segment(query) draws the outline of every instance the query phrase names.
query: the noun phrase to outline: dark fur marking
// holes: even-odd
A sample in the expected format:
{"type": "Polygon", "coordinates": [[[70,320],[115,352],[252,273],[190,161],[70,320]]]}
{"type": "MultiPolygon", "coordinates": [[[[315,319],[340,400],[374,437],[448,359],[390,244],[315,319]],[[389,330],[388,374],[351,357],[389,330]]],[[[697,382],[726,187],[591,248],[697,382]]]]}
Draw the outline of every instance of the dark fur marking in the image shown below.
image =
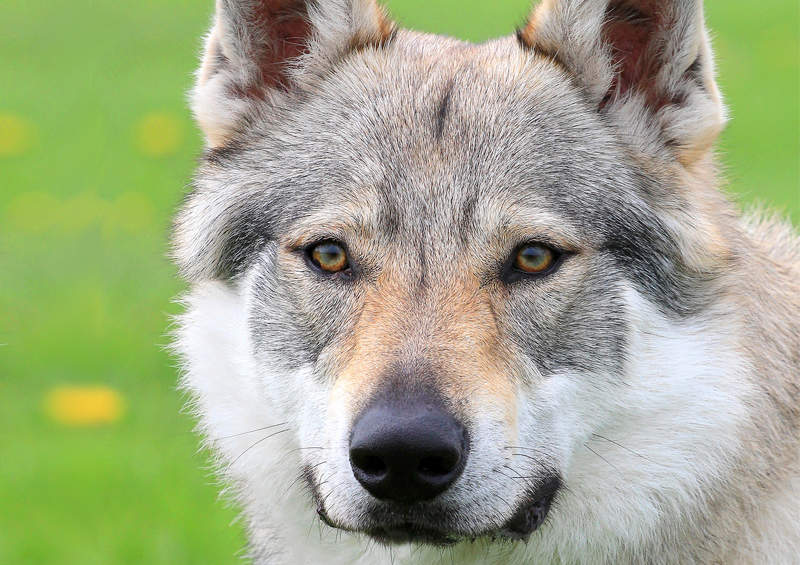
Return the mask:
{"type": "Polygon", "coordinates": [[[427,287],[427,276],[428,265],[426,248],[427,242],[423,241],[419,241],[419,262],[420,274],[418,284],[418,289],[422,295],[427,287]]]}
{"type": "Polygon", "coordinates": [[[439,102],[435,115],[434,135],[437,140],[441,139],[450,105],[455,81],[453,80],[448,84],[442,97],[439,102]]]}
{"type": "Polygon", "coordinates": [[[703,68],[702,55],[698,55],[698,56],[694,61],[688,68],[684,74],[699,87],[705,91],[705,87],[702,74],[703,68]]]}
{"type": "Polygon", "coordinates": [[[230,227],[231,231],[221,244],[220,255],[215,270],[215,276],[224,279],[232,279],[241,273],[250,260],[266,243],[275,239],[274,234],[271,233],[269,222],[244,215],[233,221],[230,227]]]}
{"type": "Polygon", "coordinates": [[[699,293],[698,288],[709,289],[714,286],[709,284],[697,285],[699,279],[709,280],[715,276],[713,273],[699,273],[690,271],[681,258],[678,246],[657,218],[652,217],[646,222],[634,218],[627,230],[618,232],[606,241],[606,248],[617,260],[619,265],[638,286],[648,295],[653,298],[663,313],[667,314],[674,313],[680,317],[692,315],[706,307],[713,298],[713,294],[699,293]]]}
{"type": "Polygon", "coordinates": [[[400,232],[402,224],[400,211],[391,192],[391,188],[386,185],[382,185],[378,187],[377,192],[379,199],[379,207],[378,226],[381,231],[392,238],[396,237],[400,232]]]}
{"type": "Polygon", "coordinates": [[[226,67],[230,64],[230,60],[228,58],[223,52],[218,42],[213,42],[209,47],[209,60],[213,62],[208,71],[209,76],[216,74],[221,69],[226,67]]]}
{"type": "Polygon", "coordinates": [[[458,231],[461,241],[465,246],[469,244],[468,237],[471,233],[474,226],[474,216],[478,201],[478,196],[476,192],[472,192],[466,199],[462,208],[458,223],[458,231]]]}
{"type": "Polygon", "coordinates": [[[217,166],[222,166],[231,161],[245,150],[244,145],[241,141],[236,140],[232,140],[220,146],[207,149],[204,153],[203,160],[208,163],[217,166]]]}
{"type": "Polygon", "coordinates": [[[627,323],[622,314],[625,304],[617,290],[620,276],[617,270],[605,272],[595,269],[574,295],[546,297],[539,300],[551,301],[551,307],[558,314],[549,318],[542,318],[537,311],[541,304],[530,304],[520,299],[515,300],[520,312],[532,324],[526,332],[512,332],[512,336],[528,357],[546,374],[567,367],[590,372],[608,370],[611,361],[615,373],[622,374],[627,336],[627,323]]]}
{"type": "Polygon", "coordinates": [[[523,28],[517,28],[515,31],[515,36],[519,45],[526,50],[530,50],[535,47],[528,41],[528,38],[525,33],[523,28]]]}

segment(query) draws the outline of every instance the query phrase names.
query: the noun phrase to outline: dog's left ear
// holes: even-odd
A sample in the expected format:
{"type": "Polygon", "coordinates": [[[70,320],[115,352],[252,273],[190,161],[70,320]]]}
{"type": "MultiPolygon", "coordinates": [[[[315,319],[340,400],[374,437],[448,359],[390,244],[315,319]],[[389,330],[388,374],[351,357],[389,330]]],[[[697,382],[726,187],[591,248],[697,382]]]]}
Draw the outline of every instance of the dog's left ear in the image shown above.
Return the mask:
{"type": "Polygon", "coordinates": [[[670,150],[687,167],[706,156],[725,123],[724,109],[714,79],[714,71],[709,39],[705,27],[701,0],[543,0],[518,36],[525,46],[550,57],[575,77],[597,109],[617,122],[639,147],[647,151],[670,150]]]}

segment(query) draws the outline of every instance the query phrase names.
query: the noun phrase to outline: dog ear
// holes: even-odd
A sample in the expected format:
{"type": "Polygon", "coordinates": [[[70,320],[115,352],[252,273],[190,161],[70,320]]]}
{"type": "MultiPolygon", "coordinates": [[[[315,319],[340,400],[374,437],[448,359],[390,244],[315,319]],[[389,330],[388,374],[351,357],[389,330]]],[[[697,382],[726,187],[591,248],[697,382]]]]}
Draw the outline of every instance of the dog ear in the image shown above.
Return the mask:
{"type": "Polygon", "coordinates": [[[533,10],[529,23],[517,34],[524,45],[550,57],[575,76],[596,108],[618,122],[646,151],[669,147],[684,165],[690,165],[705,156],[724,125],[725,113],[715,81],[710,42],[704,24],[702,0],[545,0],[533,10]]]}
{"type": "Polygon", "coordinates": [[[203,59],[191,97],[192,110],[211,147],[222,145],[253,110],[263,103],[272,104],[289,90],[302,86],[303,80],[322,73],[349,50],[385,43],[391,36],[394,28],[382,9],[372,0],[217,0],[213,26],[206,39],[203,59]]]}

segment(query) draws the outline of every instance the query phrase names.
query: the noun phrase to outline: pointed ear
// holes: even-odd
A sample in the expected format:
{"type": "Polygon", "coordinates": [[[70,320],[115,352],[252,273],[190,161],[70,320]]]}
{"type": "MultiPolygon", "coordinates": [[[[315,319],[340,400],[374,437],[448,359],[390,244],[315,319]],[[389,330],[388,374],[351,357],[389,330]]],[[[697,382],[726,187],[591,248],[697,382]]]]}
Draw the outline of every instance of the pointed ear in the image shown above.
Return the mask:
{"type": "Polygon", "coordinates": [[[206,39],[203,59],[191,97],[192,109],[210,147],[219,146],[227,140],[255,105],[274,102],[275,98],[300,85],[304,77],[322,72],[348,51],[370,45],[381,45],[393,35],[393,26],[381,8],[372,0],[217,0],[213,26],[206,39]]]}
{"type": "Polygon", "coordinates": [[[519,32],[519,38],[525,45],[554,59],[575,76],[596,108],[619,122],[645,150],[652,150],[667,147],[674,151],[681,162],[688,165],[705,156],[724,125],[724,110],[715,81],[712,55],[703,17],[702,0],[544,0],[535,10],[526,27],[519,32]]]}

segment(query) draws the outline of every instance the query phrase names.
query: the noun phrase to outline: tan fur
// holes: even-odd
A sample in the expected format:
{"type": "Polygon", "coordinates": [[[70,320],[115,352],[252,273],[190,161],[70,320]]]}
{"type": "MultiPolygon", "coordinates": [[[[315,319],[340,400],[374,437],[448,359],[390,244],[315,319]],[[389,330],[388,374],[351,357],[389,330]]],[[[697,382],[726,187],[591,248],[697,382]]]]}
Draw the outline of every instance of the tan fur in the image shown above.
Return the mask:
{"type": "Polygon", "coordinates": [[[714,563],[764,564],[766,555],[787,555],[795,545],[797,523],[800,519],[800,366],[800,329],[797,324],[800,302],[800,240],[791,225],[775,217],[756,212],[740,221],[732,215],[725,215],[718,210],[715,217],[724,224],[733,268],[726,269],[720,282],[721,302],[729,308],[729,322],[738,325],[742,347],[747,354],[759,393],[753,400],[752,417],[746,429],[742,430],[742,447],[735,465],[737,481],[725,484],[725,490],[717,493],[713,503],[714,512],[705,527],[715,535],[694,541],[699,546],[711,544],[719,558],[714,563]]]}
{"type": "Polygon", "coordinates": [[[335,354],[343,367],[334,385],[334,396],[349,399],[349,412],[355,415],[384,379],[392,378],[394,366],[428,365],[428,369],[410,377],[422,379],[419,384],[436,387],[460,416],[468,416],[477,404],[494,406],[501,409],[512,428],[515,410],[514,384],[509,377],[507,348],[499,337],[490,296],[479,287],[476,280],[468,279],[442,284],[427,290],[425,297],[415,296],[414,280],[395,269],[383,273],[375,285],[366,290],[358,318],[353,325],[353,330],[335,354]]]}

